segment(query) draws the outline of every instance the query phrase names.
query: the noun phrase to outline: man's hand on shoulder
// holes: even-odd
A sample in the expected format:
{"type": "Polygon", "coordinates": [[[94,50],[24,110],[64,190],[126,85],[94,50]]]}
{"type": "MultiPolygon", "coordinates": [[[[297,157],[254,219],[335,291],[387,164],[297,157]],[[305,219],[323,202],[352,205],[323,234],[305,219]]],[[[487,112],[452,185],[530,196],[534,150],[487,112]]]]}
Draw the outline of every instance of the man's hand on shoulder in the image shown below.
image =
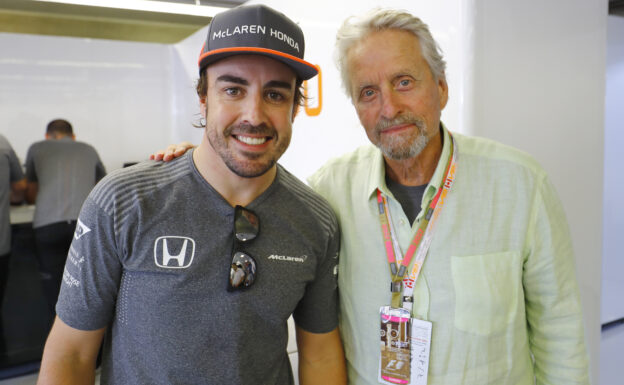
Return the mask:
{"type": "Polygon", "coordinates": [[[150,155],[149,159],[159,161],[170,161],[181,156],[189,150],[195,147],[195,145],[189,142],[184,141],[178,144],[173,144],[169,145],[166,149],[158,151],[150,155]]]}

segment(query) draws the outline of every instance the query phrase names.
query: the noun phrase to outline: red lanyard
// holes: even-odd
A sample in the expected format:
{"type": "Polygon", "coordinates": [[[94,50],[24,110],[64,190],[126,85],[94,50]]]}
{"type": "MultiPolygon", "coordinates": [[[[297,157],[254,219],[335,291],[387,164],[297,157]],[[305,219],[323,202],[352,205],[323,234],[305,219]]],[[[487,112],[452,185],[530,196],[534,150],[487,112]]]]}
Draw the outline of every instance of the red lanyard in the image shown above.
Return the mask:
{"type": "MultiPolygon", "coordinates": [[[[449,157],[446,165],[445,176],[435,195],[427,205],[425,214],[421,219],[417,230],[411,242],[405,255],[400,262],[400,267],[397,272],[397,261],[396,254],[400,254],[400,250],[395,250],[393,243],[394,236],[389,214],[389,208],[386,197],[377,188],[377,200],[379,212],[379,216],[386,254],[389,265],[393,283],[393,292],[400,291],[400,282],[403,278],[418,249],[418,256],[411,273],[410,277],[415,281],[419,275],[420,269],[423,263],[432,238],[433,230],[436,221],[443,206],[444,199],[450,190],[455,177],[455,172],[457,164],[457,157],[456,144],[449,132],[451,140],[449,157]]],[[[396,306],[399,296],[393,296],[393,306],[396,306]]],[[[413,285],[410,286],[410,297],[413,290],[413,285]]]]}

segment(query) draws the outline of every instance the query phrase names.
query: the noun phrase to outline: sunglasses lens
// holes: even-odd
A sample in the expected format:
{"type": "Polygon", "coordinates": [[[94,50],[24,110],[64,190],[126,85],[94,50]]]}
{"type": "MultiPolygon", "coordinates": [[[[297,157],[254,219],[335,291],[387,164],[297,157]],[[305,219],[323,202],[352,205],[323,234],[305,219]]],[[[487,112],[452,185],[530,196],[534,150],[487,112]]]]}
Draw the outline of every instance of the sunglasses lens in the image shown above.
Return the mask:
{"type": "Polygon", "coordinates": [[[236,252],[233,257],[230,273],[230,286],[233,288],[241,288],[248,287],[254,283],[256,275],[256,263],[252,257],[242,252],[236,252]]]}
{"type": "Polygon", "coordinates": [[[240,241],[248,241],[254,239],[258,235],[259,229],[259,222],[257,217],[254,213],[239,206],[236,211],[235,220],[235,234],[236,238],[240,241]]]}

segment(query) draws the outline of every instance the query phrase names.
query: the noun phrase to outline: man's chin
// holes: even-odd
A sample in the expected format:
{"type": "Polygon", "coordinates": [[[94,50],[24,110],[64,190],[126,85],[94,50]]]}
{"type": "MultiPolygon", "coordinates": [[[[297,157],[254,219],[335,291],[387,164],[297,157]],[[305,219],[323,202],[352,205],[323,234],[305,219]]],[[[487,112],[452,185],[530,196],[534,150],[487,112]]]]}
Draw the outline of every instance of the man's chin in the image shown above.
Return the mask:
{"type": "Polygon", "coordinates": [[[254,178],[259,177],[265,174],[273,168],[276,163],[275,161],[271,161],[271,162],[263,164],[243,164],[228,162],[226,162],[227,167],[235,174],[240,177],[247,178],[254,178]]]}
{"type": "Polygon", "coordinates": [[[401,161],[405,160],[419,156],[422,151],[427,147],[428,141],[426,137],[420,137],[409,146],[402,146],[396,143],[392,144],[381,144],[377,146],[386,157],[393,160],[397,161],[401,161]]]}

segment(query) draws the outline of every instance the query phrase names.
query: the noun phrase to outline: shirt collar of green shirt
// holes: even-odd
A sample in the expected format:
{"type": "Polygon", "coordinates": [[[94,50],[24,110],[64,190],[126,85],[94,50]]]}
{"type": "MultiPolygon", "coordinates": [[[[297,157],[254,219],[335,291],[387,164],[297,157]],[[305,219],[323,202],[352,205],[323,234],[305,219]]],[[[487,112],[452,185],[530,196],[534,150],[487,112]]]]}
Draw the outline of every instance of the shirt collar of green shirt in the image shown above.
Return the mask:
{"type": "MultiPolygon", "coordinates": [[[[450,143],[451,143],[449,131],[442,122],[443,147],[439,162],[433,175],[426,189],[421,202],[421,209],[416,221],[419,221],[424,212],[423,209],[437,192],[437,190],[441,187],[446,169],[446,165],[449,158],[451,149],[450,143]]],[[[377,149],[368,181],[367,188],[369,200],[374,200],[376,206],[376,192],[378,188],[385,196],[393,196],[388,188],[385,181],[385,168],[383,155],[381,151],[377,149]]]]}

